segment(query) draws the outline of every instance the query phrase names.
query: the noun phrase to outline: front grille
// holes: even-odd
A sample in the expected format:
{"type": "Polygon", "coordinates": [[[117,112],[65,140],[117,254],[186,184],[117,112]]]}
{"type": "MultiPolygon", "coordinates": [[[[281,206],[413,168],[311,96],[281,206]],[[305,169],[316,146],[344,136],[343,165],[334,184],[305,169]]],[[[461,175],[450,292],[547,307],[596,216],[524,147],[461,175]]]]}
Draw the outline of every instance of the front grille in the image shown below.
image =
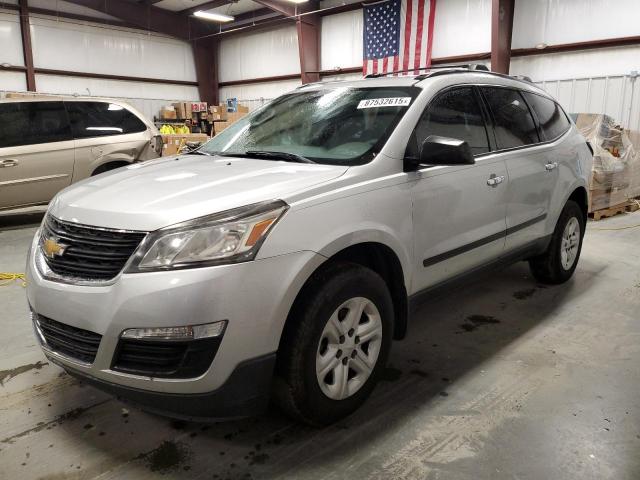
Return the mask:
{"type": "Polygon", "coordinates": [[[113,370],[132,374],[165,378],[193,378],[201,375],[206,372],[211,364],[220,344],[220,338],[213,338],[190,341],[170,341],[121,339],[117,348],[112,367],[113,370]]]}
{"type": "Polygon", "coordinates": [[[87,363],[92,363],[95,359],[101,340],[101,335],[89,331],[74,327],[61,323],[40,315],[36,315],[36,321],[40,332],[44,338],[47,347],[56,352],[71,358],[87,363]]]}
{"type": "Polygon", "coordinates": [[[146,232],[135,232],[106,229],[102,229],[61,221],[47,215],[43,224],[40,244],[47,265],[53,272],[61,276],[86,280],[99,280],[104,281],[113,279],[119,273],[145,236],[146,232]],[[55,252],[52,256],[46,255],[44,248],[44,243],[47,239],[62,247],[59,253],[55,252]]]}

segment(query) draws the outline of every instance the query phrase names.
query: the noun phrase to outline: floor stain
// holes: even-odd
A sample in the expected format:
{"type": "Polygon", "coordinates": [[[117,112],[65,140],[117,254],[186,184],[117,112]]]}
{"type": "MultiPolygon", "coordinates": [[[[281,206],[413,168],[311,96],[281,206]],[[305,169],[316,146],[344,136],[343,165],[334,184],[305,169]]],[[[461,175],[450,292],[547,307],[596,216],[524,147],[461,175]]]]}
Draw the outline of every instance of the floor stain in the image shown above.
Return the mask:
{"type": "Polygon", "coordinates": [[[5,382],[19,375],[27,372],[31,370],[39,370],[46,366],[50,364],[48,362],[44,362],[38,361],[38,362],[30,364],[20,366],[12,369],[0,371],[0,385],[4,385],[5,382]]]}
{"type": "Polygon", "coordinates": [[[475,330],[479,327],[484,325],[495,324],[499,324],[500,320],[492,316],[480,315],[471,315],[466,318],[466,323],[460,325],[460,328],[468,332],[471,332],[475,330]]]}
{"type": "Polygon", "coordinates": [[[529,288],[531,289],[526,289],[517,291],[513,293],[513,297],[519,300],[524,300],[530,297],[536,292],[536,288],[529,288]]]}
{"type": "Polygon", "coordinates": [[[89,406],[76,408],[58,416],[48,422],[39,422],[36,426],[16,434],[0,440],[0,443],[11,444],[16,440],[32,433],[41,431],[45,429],[49,430],[55,426],[59,425],[67,421],[76,419],[88,410],[112,400],[108,399],[89,406]]]}
{"type": "Polygon", "coordinates": [[[144,459],[148,468],[153,472],[157,472],[162,474],[178,468],[184,465],[191,457],[191,452],[185,444],[178,442],[168,441],[164,441],[155,449],[149,452],[140,455],[135,459],[144,459]]]}

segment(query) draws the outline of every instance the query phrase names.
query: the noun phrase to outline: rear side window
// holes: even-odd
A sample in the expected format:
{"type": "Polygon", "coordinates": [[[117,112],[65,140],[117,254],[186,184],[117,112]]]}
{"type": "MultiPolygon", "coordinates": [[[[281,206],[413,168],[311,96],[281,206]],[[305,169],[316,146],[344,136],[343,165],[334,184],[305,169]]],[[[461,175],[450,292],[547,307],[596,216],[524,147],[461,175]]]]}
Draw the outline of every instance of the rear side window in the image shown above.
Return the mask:
{"type": "Polygon", "coordinates": [[[540,142],[534,121],[530,111],[521,94],[516,90],[505,88],[482,87],[483,93],[492,113],[498,149],[510,149],[540,142]]]}
{"type": "Polygon", "coordinates": [[[0,129],[0,148],[7,147],[58,142],[72,139],[67,115],[62,102],[24,102],[20,103],[0,103],[0,117],[3,123],[0,129]]]}
{"type": "Polygon", "coordinates": [[[522,92],[525,98],[535,113],[545,140],[549,141],[558,138],[570,128],[570,123],[563,111],[555,102],[542,96],[526,92],[522,92]]]}
{"type": "Polygon", "coordinates": [[[146,130],[146,125],[135,115],[123,107],[115,104],[100,102],[66,102],[66,106],[69,116],[74,137],[77,138],[86,138],[142,132],[146,130]]]}
{"type": "Polygon", "coordinates": [[[463,87],[452,89],[438,95],[428,106],[417,125],[407,150],[407,155],[417,157],[419,150],[419,146],[429,135],[435,135],[453,138],[466,141],[469,145],[474,155],[485,153],[489,151],[489,146],[486,128],[480,107],[475,94],[472,88],[463,87]]]}

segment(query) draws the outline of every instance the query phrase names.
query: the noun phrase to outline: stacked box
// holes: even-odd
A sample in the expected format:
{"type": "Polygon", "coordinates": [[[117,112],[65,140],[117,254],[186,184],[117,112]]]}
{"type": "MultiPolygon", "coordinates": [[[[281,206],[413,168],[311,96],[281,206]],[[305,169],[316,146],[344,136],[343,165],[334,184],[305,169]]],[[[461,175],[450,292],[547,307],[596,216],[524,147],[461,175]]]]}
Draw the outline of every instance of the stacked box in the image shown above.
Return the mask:
{"type": "Polygon", "coordinates": [[[629,138],[637,135],[626,131],[609,116],[600,114],[578,114],[576,118],[576,125],[582,134],[592,146],[594,153],[592,172],[590,183],[590,191],[589,212],[611,207],[625,203],[629,199],[640,195],[640,155],[629,138]]]}

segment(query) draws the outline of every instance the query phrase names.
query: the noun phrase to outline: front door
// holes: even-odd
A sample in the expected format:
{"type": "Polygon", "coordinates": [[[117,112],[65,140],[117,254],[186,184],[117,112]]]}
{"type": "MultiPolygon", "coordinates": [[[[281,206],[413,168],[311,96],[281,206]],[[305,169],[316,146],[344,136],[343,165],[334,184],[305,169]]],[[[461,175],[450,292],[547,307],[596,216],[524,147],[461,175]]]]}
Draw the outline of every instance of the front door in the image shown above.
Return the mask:
{"type": "Polygon", "coordinates": [[[503,253],[505,237],[506,194],[508,186],[508,178],[504,161],[496,155],[491,154],[488,134],[476,90],[469,86],[452,88],[438,94],[429,104],[419,122],[408,146],[407,155],[416,155],[418,147],[428,135],[437,135],[464,140],[469,144],[476,160],[476,165],[454,166],[430,166],[408,174],[416,180],[412,187],[414,236],[414,263],[415,273],[412,294],[498,258],[503,253]]]}
{"type": "Polygon", "coordinates": [[[0,132],[0,209],[48,203],[58,191],[71,184],[74,165],[74,146],[66,113],[61,102],[14,102],[0,103],[0,116],[3,120],[4,125],[0,132]]]}

